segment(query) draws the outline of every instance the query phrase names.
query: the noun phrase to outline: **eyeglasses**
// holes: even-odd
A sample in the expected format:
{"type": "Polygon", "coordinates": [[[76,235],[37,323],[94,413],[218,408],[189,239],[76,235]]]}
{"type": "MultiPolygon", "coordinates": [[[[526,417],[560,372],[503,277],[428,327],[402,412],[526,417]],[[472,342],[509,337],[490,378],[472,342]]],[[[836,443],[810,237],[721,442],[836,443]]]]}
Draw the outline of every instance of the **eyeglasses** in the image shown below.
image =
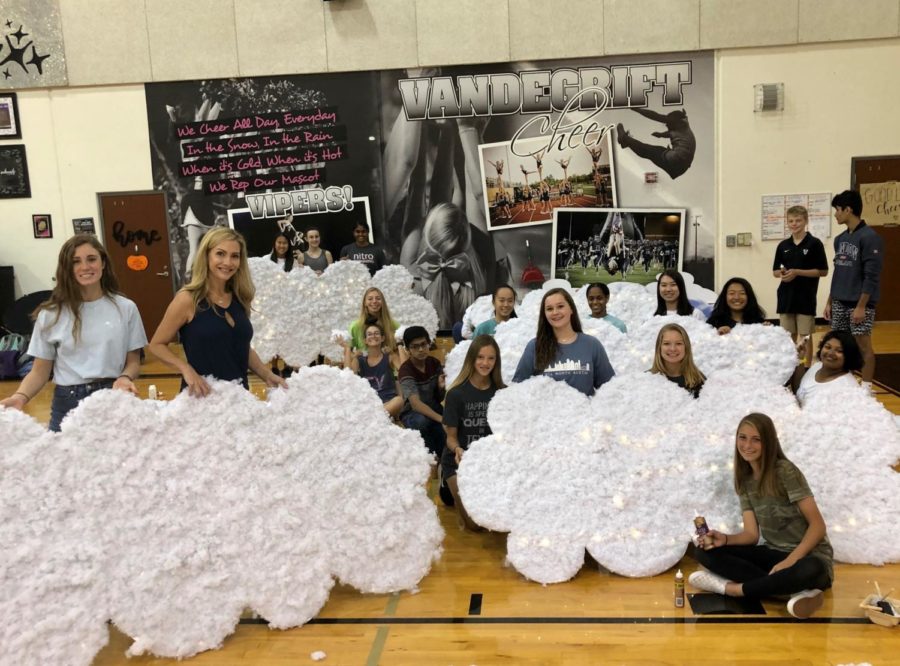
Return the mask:
{"type": "Polygon", "coordinates": [[[430,346],[430,344],[426,342],[411,344],[408,348],[413,351],[427,350],[430,346]]]}

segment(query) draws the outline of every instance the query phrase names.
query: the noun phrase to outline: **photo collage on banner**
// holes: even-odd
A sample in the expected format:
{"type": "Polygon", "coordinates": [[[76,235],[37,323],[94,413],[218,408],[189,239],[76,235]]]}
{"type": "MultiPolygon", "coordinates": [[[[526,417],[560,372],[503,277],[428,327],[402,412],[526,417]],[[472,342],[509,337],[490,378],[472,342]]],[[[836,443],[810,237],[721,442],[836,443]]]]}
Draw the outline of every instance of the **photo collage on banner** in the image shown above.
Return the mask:
{"type": "Polygon", "coordinates": [[[598,282],[628,281],[644,285],[655,281],[657,275],[665,269],[681,269],[685,210],[600,209],[588,211],[576,209],[561,208],[556,210],[553,231],[553,244],[556,250],[553,260],[553,277],[567,279],[575,287],[598,282]]]}
{"type": "Polygon", "coordinates": [[[560,272],[560,262],[582,265],[577,250],[570,261],[573,241],[561,228],[569,223],[576,234],[599,226],[600,236],[587,263],[599,261],[607,280],[616,279],[649,279],[671,260],[671,251],[638,247],[634,243],[677,243],[676,261],[701,284],[712,287],[715,219],[714,196],[714,61],[710,52],[348,73],[146,84],[154,185],[168,194],[172,256],[179,287],[184,281],[200,238],[210,227],[231,224],[247,237],[256,254],[270,253],[275,233],[289,223],[301,252],[304,230],[313,224],[322,231],[322,247],[334,252],[354,240],[349,231],[359,218],[370,222],[371,240],[383,249],[388,262],[404,264],[414,276],[414,288],[436,305],[442,330],[451,327],[475,298],[506,282],[523,295],[560,272]],[[657,228],[654,213],[679,216],[679,223],[657,228]]]}

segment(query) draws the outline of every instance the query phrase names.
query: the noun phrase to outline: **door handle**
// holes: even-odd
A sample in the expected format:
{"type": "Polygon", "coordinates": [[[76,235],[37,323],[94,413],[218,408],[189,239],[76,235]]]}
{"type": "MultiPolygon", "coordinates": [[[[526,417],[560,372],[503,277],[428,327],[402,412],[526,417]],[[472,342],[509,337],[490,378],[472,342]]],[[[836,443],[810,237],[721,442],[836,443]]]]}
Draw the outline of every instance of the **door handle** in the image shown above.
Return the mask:
{"type": "Polygon", "coordinates": [[[158,276],[163,277],[167,277],[169,276],[169,272],[167,271],[162,271],[164,272],[159,272],[155,274],[158,276]]]}

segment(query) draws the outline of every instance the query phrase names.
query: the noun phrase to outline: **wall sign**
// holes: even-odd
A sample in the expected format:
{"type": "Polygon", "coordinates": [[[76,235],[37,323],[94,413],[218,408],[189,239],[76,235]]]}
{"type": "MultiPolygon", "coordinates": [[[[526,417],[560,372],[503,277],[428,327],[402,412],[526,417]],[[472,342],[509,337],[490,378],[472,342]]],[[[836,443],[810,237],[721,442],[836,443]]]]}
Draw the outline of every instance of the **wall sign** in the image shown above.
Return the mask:
{"type": "Polygon", "coordinates": [[[0,198],[30,198],[31,194],[25,147],[24,145],[9,145],[0,147],[0,198]]]}
{"type": "Polygon", "coordinates": [[[815,193],[809,194],[763,195],[761,206],[761,237],[763,241],[770,240],[782,240],[791,235],[786,223],[786,210],[794,206],[802,206],[807,209],[809,218],[808,229],[814,236],[820,239],[831,237],[831,193],[815,193]]]}

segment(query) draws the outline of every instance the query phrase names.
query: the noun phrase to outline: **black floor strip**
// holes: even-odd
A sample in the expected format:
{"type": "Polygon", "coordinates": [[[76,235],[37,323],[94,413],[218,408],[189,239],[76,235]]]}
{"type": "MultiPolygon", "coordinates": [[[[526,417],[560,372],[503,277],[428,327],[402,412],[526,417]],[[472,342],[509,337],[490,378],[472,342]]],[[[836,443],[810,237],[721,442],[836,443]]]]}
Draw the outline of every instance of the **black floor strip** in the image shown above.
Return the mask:
{"type": "MultiPolygon", "coordinates": [[[[799,620],[789,617],[740,617],[718,616],[681,617],[499,617],[470,616],[466,617],[431,617],[413,618],[399,617],[353,618],[316,618],[306,624],[315,625],[398,625],[483,624],[581,624],[614,625],[651,624],[665,625],[688,624],[789,624],[793,623],[814,624],[868,624],[869,620],[862,617],[828,617],[799,620]]],[[[250,625],[267,624],[266,620],[259,618],[244,618],[239,623],[250,625]]]]}
{"type": "Polygon", "coordinates": [[[480,593],[475,593],[470,596],[470,603],[468,613],[469,616],[481,616],[482,602],[483,595],[480,593]]]}

